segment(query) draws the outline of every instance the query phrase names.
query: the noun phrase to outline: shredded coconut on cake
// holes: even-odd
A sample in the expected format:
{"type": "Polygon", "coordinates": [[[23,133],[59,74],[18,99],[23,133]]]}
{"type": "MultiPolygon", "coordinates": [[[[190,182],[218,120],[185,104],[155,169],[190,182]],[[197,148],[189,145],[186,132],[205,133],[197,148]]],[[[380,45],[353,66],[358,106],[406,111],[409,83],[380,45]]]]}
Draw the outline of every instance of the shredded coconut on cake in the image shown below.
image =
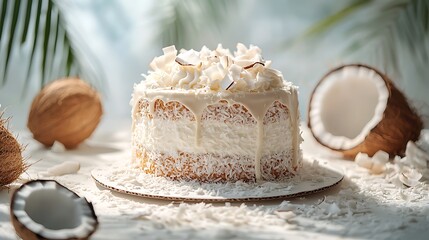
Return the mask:
{"type": "Polygon", "coordinates": [[[247,91],[267,91],[281,88],[289,84],[284,82],[282,74],[277,70],[270,68],[271,62],[264,60],[261,54],[261,49],[252,45],[248,48],[244,45],[239,43],[236,50],[233,55],[229,49],[224,49],[220,43],[215,50],[211,50],[204,46],[199,52],[192,50],[181,50],[178,55],[178,52],[174,46],[163,48],[163,56],[155,57],[150,65],[151,69],[145,77],[145,80],[140,83],[141,87],[149,89],[180,89],[185,90],[194,89],[198,89],[202,91],[230,91],[234,92],[247,91]],[[227,87],[221,87],[226,83],[227,87]]]}

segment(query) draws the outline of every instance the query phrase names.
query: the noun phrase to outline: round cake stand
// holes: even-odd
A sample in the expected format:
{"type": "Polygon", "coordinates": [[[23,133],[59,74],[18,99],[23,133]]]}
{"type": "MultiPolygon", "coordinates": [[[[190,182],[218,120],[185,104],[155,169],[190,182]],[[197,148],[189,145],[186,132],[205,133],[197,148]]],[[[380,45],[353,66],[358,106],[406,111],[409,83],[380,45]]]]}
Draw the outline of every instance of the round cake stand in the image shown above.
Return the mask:
{"type": "Polygon", "coordinates": [[[96,183],[105,188],[118,192],[146,198],[177,201],[208,202],[235,202],[268,200],[294,198],[316,193],[329,189],[339,184],[342,180],[344,176],[340,171],[324,165],[307,163],[302,166],[299,172],[292,178],[279,182],[273,182],[265,181],[257,182],[213,183],[203,183],[171,180],[161,177],[156,177],[152,175],[144,174],[141,169],[134,167],[114,166],[110,166],[103,168],[95,169],[91,172],[92,176],[96,183]]]}

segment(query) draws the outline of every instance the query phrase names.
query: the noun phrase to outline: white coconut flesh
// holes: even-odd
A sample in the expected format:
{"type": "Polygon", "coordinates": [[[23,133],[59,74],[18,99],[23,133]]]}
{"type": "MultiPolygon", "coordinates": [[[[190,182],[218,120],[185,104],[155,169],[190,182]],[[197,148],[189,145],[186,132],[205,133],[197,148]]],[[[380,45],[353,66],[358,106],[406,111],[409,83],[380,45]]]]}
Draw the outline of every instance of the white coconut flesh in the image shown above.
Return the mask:
{"type": "Polygon", "coordinates": [[[386,108],[389,96],[389,91],[383,79],[378,73],[371,69],[365,67],[355,66],[347,66],[329,74],[323,79],[315,90],[312,97],[309,114],[309,118],[313,134],[322,143],[331,148],[341,150],[353,148],[363,142],[365,138],[370,132],[383,118],[383,114],[386,108]]]}
{"type": "Polygon", "coordinates": [[[20,188],[15,194],[13,201],[13,214],[17,219],[21,223],[29,230],[47,239],[58,239],[85,238],[94,232],[98,223],[94,216],[93,210],[85,199],[78,196],[69,190],[54,181],[35,181],[20,188]]]}

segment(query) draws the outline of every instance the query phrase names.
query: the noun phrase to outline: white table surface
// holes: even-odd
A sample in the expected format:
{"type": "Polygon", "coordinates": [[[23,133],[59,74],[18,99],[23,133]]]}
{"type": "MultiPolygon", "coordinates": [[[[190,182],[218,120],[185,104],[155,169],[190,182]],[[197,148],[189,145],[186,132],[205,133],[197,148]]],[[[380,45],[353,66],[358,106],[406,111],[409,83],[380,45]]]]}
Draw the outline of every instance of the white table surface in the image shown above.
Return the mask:
{"type": "Polygon", "coordinates": [[[123,159],[125,165],[128,161],[130,156],[129,144],[130,140],[129,121],[111,121],[102,123],[96,133],[76,150],[64,152],[54,152],[43,147],[33,140],[27,131],[20,131],[18,140],[27,146],[24,155],[32,165],[17,183],[12,184],[9,189],[0,189],[0,239],[18,239],[10,222],[9,209],[11,192],[23,182],[29,179],[46,178],[40,174],[48,168],[67,160],[80,162],[81,168],[76,174],[52,177],[93,203],[101,225],[91,239],[315,239],[429,239],[429,184],[425,181],[413,188],[405,188],[393,183],[389,174],[372,175],[365,169],[358,167],[354,162],[338,159],[328,151],[315,143],[307,129],[303,127],[304,142],[302,148],[307,159],[316,159],[322,164],[330,164],[344,171],[346,177],[339,186],[324,192],[297,199],[240,203],[179,203],[141,198],[113,192],[97,186],[90,176],[90,170],[107,164],[118,159],[123,159]]]}

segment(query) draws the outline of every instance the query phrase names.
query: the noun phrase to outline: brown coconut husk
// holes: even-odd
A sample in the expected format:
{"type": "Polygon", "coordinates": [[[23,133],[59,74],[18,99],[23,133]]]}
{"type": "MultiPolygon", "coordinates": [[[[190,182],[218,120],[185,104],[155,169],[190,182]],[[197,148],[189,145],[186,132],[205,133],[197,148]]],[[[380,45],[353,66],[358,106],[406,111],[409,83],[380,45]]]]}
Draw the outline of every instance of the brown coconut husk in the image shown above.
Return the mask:
{"type": "MultiPolygon", "coordinates": [[[[315,91],[322,81],[326,79],[328,75],[343,68],[348,66],[363,67],[373,70],[383,78],[389,93],[386,109],[385,109],[383,118],[370,132],[362,143],[350,149],[336,149],[329,146],[324,143],[313,134],[310,122],[310,115],[308,114],[308,126],[316,140],[321,144],[335,151],[342,152],[345,158],[352,159],[360,152],[366,153],[370,156],[373,156],[377,151],[382,150],[388,153],[392,157],[398,155],[403,156],[405,152],[407,142],[417,140],[423,127],[423,123],[421,118],[409,105],[405,96],[394,84],[389,77],[378,70],[367,65],[359,64],[348,64],[336,68],[327,73],[319,82],[314,89],[311,95],[310,102],[311,103],[315,91]]],[[[311,104],[309,104],[308,113],[310,112],[311,108],[311,104]]]]}
{"type": "Polygon", "coordinates": [[[9,131],[5,126],[6,120],[1,119],[2,114],[0,114],[0,187],[6,186],[15,181],[27,168],[22,156],[22,148],[13,135],[9,131]]]}
{"type": "Polygon", "coordinates": [[[55,81],[45,86],[33,100],[30,111],[27,125],[36,140],[48,147],[53,145],[55,141],[61,142],[67,149],[72,149],[76,147],[83,141],[90,136],[98,125],[100,121],[102,113],[102,107],[99,94],[89,85],[80,79],[74,78],[67,78],[55,81]]]}

